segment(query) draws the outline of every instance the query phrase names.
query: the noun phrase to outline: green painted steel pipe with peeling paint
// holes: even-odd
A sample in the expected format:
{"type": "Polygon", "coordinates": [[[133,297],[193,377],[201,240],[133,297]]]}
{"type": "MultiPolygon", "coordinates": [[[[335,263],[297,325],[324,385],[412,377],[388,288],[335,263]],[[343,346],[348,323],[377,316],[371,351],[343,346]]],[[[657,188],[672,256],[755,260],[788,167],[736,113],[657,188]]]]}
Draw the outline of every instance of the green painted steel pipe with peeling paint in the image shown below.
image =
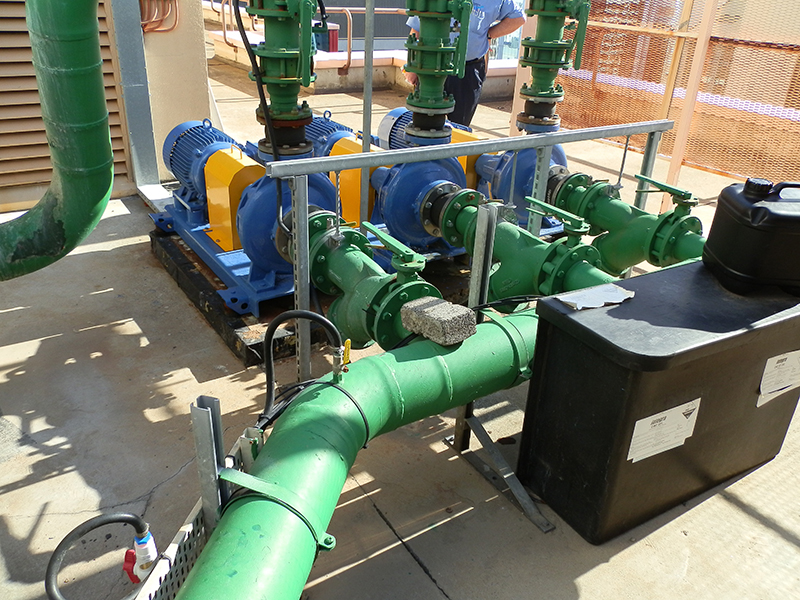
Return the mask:
{"type": "Polygon", "coordinates": [[[96,0],[27,0],[25,5],[43,117],[53,165],[52,182],[42,199],[24,215],[0,226],[0,280],[11,279],[48,266],[75,248],[94,228],[99,221],[109,200],[113,183],[113,161],[102,72],[96,0]]]}
{"type": "Polygon", "coordinates": [[[538,321],[534,311],[528,310],[479,324],[475,335],[458,345],[445,347],[423,340],[378,356],[365,357],[352,365],[338,387],[330,385],[331,376],[303,391],[277,422],[248,475],[226,473],[222,475],[252,489],[236,495],[224,509],[220,521],[176,597],[180,600],[204,600],[222,598],[298,600],[318,552],[334,545],[331,536],[325,533],[350,469],[359,450],[372,438],[529,379],[538,321]]]}

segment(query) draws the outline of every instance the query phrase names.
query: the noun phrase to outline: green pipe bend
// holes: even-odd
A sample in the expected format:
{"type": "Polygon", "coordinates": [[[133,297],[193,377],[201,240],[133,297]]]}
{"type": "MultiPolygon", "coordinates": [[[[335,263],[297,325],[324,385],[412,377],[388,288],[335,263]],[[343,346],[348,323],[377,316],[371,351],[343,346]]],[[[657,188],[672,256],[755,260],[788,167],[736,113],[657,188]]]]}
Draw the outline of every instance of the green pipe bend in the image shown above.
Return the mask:
{"type": "MultiPolygon", "coordinates": [[[[367,357],[353,364],[341,385],[349,395],[332,386],[316,385],[303,392],[279,419],[252,467],[251,474],[270,484],[270,490],[286,490],[285,497],[307,509],[321,529],[329,524],[349,470],[367,437],[373,438],[402,426],[523,382],[529,375],[538,321],[534,311],[530,310],[480,324],[475,335],[455,347],[443,347],[424,340],[378,356],[367,357]]],[[[200,557],[179,590],[178,599],[239,598],[279,600],[298,600],[320,548],[305,521],[292,511],[266,497],[250,494],[230,502],[200,557]]]]}
{"type": "Polygon", "coordinates": [[[52,183],[42,199],[21,217],[0,225],[0,280],[8,280],[48,266],[75,248],[94,228],[101,218],[111,194],[113,182],[113,161],[102,72],[96,0],[26,0],[27,18],[44,122],[53,165],[52,183]]]}

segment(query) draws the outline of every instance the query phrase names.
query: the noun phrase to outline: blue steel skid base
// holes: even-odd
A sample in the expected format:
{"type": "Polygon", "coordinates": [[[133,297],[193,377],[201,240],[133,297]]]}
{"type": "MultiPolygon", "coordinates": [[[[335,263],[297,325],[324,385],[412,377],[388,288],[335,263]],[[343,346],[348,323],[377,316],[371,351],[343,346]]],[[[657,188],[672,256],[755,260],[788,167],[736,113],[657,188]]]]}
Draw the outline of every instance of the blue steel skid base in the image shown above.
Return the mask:
{"type": "Polygon", "coordinates": [[[262,274],[254,286],[251,282],[251,261],[243,250],[223,251],[206,233],[207,223],[193,226],[181,213],[187,211],[175,204],[166,207],[166,212],[151,214],[151,218],[159,229],[165,232],[178,234],[187,244],[228,288],[217,291],[228,307],[240,315],[252,313],[256,317],[260,316],[260,302],[288,295],[294,291],[293,277],[291,271],[283,274],[274,272],[262,274]]]}

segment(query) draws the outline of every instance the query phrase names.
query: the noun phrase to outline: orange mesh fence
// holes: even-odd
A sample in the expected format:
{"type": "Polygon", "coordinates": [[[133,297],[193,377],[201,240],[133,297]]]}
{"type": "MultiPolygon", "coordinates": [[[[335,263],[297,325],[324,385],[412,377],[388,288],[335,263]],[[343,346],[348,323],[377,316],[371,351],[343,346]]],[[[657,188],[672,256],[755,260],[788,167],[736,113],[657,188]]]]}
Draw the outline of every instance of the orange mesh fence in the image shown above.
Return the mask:
{"type": "MultiPolygon", "coordinates": [[[[800,164],[793,155],[800,146],[800,30],[792,25],[800,22],[800,3],[787,3],[776,0],[719,0],[693,115],[684,163],[726,174],[767,177],[776,181],[800,180],[800,164]]],[[[704,0],[696,0],[690,8],[679,0],[593,0],[581,69],[561,73],[559,80],[565,90],[565,99],[558,111],[566,128],[580,128],[665,118],[675,120],[677,128],[688,86],[700,22],[705,6],[704,0]]],[[[675,131],[666,133],[659,152],[670,156],[675,139],[675,131]]],[[[643,148],[645,136],[636,136],[630,141],[633,148],[643,148]]]]}

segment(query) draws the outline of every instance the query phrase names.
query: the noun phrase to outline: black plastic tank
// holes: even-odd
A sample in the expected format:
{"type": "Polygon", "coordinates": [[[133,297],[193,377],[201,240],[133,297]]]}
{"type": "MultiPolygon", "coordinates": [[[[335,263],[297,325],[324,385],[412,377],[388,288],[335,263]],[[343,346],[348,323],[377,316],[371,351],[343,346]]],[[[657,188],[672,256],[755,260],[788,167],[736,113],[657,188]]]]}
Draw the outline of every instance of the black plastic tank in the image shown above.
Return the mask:
{"type": "Polygon", "coordinates": [[[800,183],[780,183],[774,186],[769,180],[752,178],[745,183],[728,186],[721,192],[710,232],[703,253],[703,261],[729,290],[745,295],[762,285],[776,285],[796,295],[800,295],[800,189],[800,183]]]}
{"type": "Polygon", "coordinates": [[[598,545],[724,481],[772,459],[780,450],[800,396],[800,299],[773,287],[760,289],[747,296],[731,293],[699,261],[622,281],[618,285],[636,294],[621,304],[577,311],[553,297],[538,301],[539,326],[517,470],[520,480],[537,494],[587,541],[598,545]]]}

